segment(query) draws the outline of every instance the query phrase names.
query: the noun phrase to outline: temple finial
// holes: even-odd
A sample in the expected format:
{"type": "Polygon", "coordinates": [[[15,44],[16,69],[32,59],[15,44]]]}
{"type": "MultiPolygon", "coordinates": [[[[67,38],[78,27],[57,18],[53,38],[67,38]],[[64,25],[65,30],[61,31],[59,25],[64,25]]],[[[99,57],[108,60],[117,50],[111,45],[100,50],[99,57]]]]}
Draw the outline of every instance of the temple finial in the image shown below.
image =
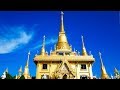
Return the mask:
{"type": "Polygon", "coordinates": [[[29,62],[30,52],[29,50],[28,55],[27,62],[26,66],[28,67],[29,66],[29,62]]]}
{"type": "Polygon", "coordinates": [[[102,57],[101,58],[101,53],[99,51],[99,55],[101,63],[101,79],[109,79],[109,77],[103,64],[102,57]]]}
{"type": "Polygon", "coordinates": [[[62,16],[64,14],[62,10],[61,13],[62,16]]]}
{"type": "Polygon", "coordinates": [[[56,50],[56,43],[54,46],[54,50],[56,50]]]}
{"type": "Polygon", "coordinates": [[[118,72],[117,68],[114,68],[114,72],[115,76],[119,75],[119,70],[118,72]]]}
{"type": "Polygon", "coordinates": [[[84,44],[84,40],[83,36],[81,36],[82,42],[82,55],[88,55],[84,44]]]}
{"type": "Polygon", "coordinates": [[[100,51],[99,54],[99,55],[102,67],[104,66],[103,63],[100,51]]]}
{"type": "Polygon", "coordinates": [[[89,55],[92,55],[91,51],[89,51],[89,55]]]}
{"type": "Polygon", "coordinates": [[[18,72],[19,72],[19,76],[23,75],[22,74],[22,66],[21,66],[18,72]]]}
{"type": "Polygon", "coordinates": [[[81,36],[83,48],[84,46],[85,48],[84,44],[84,40],[83,36],[81,36]]]}
{"type": "Polygon", "coordinates": [[[43,37],[43,47],[45,47],[45,34],[43,37]]]}
{"type": "Polygon", "coordinates": [[[19,70],[19,72],[22,72],[22,65],[19,70]]]}
{"type": "Polygon", "coordinates": [[[61,13],[61,28],[60,32],[64,32],[64,27],[63,20],[63,16],[64,14],[62,10],[61,13]]]}
{"type": "Polygon", "coordinates": [[[45,34],[43,37],[43,42],[42,46],[41,55],[45,55],[45,34]]]}

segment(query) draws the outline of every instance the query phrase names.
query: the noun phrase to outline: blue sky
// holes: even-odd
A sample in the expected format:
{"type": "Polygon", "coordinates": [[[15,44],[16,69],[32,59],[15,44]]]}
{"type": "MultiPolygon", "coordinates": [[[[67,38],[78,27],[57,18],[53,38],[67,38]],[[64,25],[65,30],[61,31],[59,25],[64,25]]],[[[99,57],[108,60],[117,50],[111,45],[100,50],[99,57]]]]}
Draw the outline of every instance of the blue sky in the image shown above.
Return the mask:
{"type": "MultiPolygon", "coordinates": [[[[26,63],[27,58],[27,54],[29,50],[31,51],[29,68],[30,66],[30,74],[35,77],[36,71],[36,66],[33,61],[33,59],[36,53],[40,53],[43,35],[47,36],[46,37],[46,49],[49,53],[51,48],[54,48],[54,45],[57,41],[58,34],[60,29],[60,11],[0,11],[0,76],[7,67],[8,69],[10,74],[14,75],[18,74],[18,69],[22,66],[24,71],[24,67],[26,63]]],[[[81,39],[81,35],[83,35],[86,48],[89,53],[90,50],[95,59],[95,61],[93,65],[93,74],[99,76],[100,76],[100,61],[98,53],[99,51],[103,54],[102,55],[103,62],[109,75],[114,73],[113,72],[115,66],[119,71],[120,69],[120,52],[119,54],[120,48],[120,44],[119,40],[120,36],[120,13],[117,11],[64,11],[64,24],[65,30],[69,44],[71,44],[73,48],[81,52],[82,46],[81,39]]]]}

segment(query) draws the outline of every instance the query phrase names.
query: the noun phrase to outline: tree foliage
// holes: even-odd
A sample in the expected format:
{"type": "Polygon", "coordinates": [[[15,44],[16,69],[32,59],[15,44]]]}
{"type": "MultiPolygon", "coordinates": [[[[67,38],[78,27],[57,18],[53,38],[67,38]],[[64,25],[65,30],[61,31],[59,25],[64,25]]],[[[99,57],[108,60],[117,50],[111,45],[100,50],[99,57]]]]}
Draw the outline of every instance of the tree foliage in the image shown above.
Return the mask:
{"type": "Polygon", "coordinates": [[[25,79],[24,75],[23,75],[19,78],[21,79],[25,79]]]}
{"type": "Polygon", "coordinates": [[[12,77],[13,76],[8,73],[6,73],[6,78],[4,79],[15,79],[12,77]]]}
{"type": "Polygon", "coordinates": [[[13,79],[16,79],[16,76],[13,76],[13,79]]]}

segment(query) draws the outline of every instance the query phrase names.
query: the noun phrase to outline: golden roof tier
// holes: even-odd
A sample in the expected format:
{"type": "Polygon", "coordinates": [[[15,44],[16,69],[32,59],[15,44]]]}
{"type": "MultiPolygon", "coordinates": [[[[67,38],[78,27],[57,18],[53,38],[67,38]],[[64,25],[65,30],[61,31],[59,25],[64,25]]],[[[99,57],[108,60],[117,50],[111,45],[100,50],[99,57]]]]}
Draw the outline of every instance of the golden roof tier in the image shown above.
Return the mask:
{"type": "Polygon", "coordinates": [[[95,60],[91,54],[89,56],[89,53],[88,55],[84,44],[84,40],[82,35],[81,37],[82,41],[82,51],[80,56],[80,52],[72,51],[72,46],[69,46],[66,35],[65,34],[63,20],[63,12],[61,12],[61,23],[60,30],[58,38],[58,40],[57,44],[54,45],[54,50],[52,50],[54,51],[50,50],[50,55],[48,55],[45,51],[45,35],[43,38],[43,42],[40,55],[36,55],[34,59],[35,63],[37,61],[60,61],[64,59],[65,58],[69,61],[89,61],[94,62],[95,60]]]}
{"type": "Polygon", "coordinates": [[[41,56],[39,55],[34,58],[35,63],[37,60],[38,62],[43,61],[41,62],[46,61],[60,61],[64,59],[64,58],[68,60],[69,61],[78,61],[76,62],[80,61],[84,61],[82,62],[89,61],[94,62],[95,61],[93,57],[94,56],[62,56],[58,55],[54,56],[41,56]]]}

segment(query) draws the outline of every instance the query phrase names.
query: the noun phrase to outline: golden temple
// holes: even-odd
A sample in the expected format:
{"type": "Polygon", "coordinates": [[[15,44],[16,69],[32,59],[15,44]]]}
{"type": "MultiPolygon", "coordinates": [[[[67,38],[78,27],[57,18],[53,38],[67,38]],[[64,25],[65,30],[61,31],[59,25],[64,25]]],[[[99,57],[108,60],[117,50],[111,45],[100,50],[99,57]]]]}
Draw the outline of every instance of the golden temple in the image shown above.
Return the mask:
{"type": "Polygon", "coordinates": [[[64,13],[62,11],[61,13],[61,21],[60,30],[57,43],[56,44],[54,50],[50,52],[50,55],[47,54],[45,50],[45,35],[43,38],[43,42],[41,51],[40,55],[36,55],[34,59],[34,61],[36,65],[36,79],[40,79],[44,78],[51,79],[84,79],[82,78],[88,79],[86,78],[92,79],[93,77],[92,66],[95,60],[93,56],[94,55],[88,55],[88,54],[85,47],[83,36],[81,36],[82,42],[82,51],[81,55],[76,52],[77,51],[72,51],[72,46],[70,46],[67,40],[66,34],[65,34],[63,17],[64,13]]]}
{"type": "MultiPolygon", "coordinates": [[[[94,79],[92,68],[93,64],[95,61],[95,59],[92,54],[88,54],[86,49],[84,41],[84,37],[82,35],[81,37],[82,45],[82,49],[81,53],[77,52],[74,49],[73,51],[71,44],[70,46],[64,29],[64,22],[63,17],[64,13],[62,12],[61,11],[60,25],[60,29],[58,37],[58,41],[57,42],[54,46],[54,50],[51,50],[49,55],[48,52],[47,54],[45,47],[45,36],[43,36],[43,41],[41,50],[39,56],[37,53],[34,58],[34,62],[36,65],[36,79],[94,79]]],[[[30,52],[29,50],[28,55],[27,62],[24,69],[24,71],[22,74],[22,65],[20,68],[18,72],[19,72],[15,79],[20,79],[22,75],[23,75],[25,79],[32,79],[29,72],[29,64],[30,52]]],[[[107,73],[104,65],[102,59],[100,51],[99,53],[101,64],[101,78],[99,79],[110,79],[110,78],[107,73]]],[[[120,76],[116,68],[115,69],[115,76],[120,78],[120,76]]],[[[5,73],[1,76],[4,78],[5,77],[5,73]]],[[[9,72],[7,68],[5,72],[9,72]]]]}

